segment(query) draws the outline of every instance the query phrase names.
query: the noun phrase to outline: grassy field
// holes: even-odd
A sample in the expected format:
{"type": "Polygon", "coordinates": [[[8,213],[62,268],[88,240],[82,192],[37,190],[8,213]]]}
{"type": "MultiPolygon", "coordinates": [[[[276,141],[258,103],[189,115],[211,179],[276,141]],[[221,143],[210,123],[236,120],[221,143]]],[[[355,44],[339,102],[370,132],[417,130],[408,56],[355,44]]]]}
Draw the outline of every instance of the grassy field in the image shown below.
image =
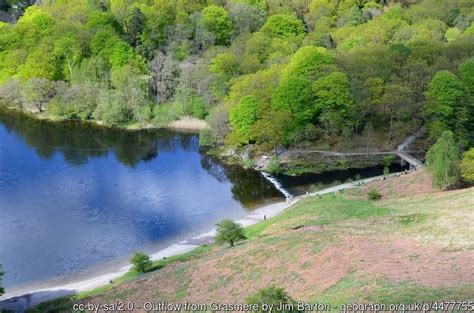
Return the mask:
{"type": "MultiPolygon", "coordinates": [[[[339,308],[342,304],[364,302],[409,303],[417,301],[453,301],[474,300],[474,232],[471,225],[474,220],[474,188],[447,192],[434,192],[398,197],[394,192],[378,201],[365,201],[367,188],[390,189],[385,184],[395,184],[387,181],[341,194],[307,198],[273,219],[245,228],[249,239],[232,248],[211,245],[185,255],[160,261],[155,264],[155,271],[142,275],[130,273],[119,282],[92,292],[43,304],[36,308],[37,312],[68,310],[73,302],[113,303],[119,300],[141,303],[151,301],[209,303],[214,301],[236,303],[243,303],[246,297],[261,288],[271,285],[283,287],[294,299],[309,302],[328,303],[333,308],[339,308]]],[[[409,176],[397,178],[399,184],[419,183],[420,178],[409,176]]]]}

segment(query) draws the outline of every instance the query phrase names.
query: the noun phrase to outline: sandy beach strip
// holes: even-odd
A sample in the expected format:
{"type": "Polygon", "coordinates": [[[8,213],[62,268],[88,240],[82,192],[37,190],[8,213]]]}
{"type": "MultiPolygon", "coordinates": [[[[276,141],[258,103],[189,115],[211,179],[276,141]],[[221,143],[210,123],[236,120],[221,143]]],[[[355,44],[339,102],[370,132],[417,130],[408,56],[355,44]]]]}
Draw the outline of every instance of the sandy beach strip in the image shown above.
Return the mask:
{"type": "MultiPolygon", "coordinates": [[[[62,284],[39,288],[29,287],[13,288],[8,290],[0,299],[0,308],[6,309],[27,308],[32,307],[40,303],[58,298],[63,296],[75,294],[79,292],[88,291],[101,286],[109,284],[111,280],[117,279],[122,276],[130,270],[131,264],[120,268],[114,271],[107,272],[103,274],[69,283],[62,284]]],[[[255,224],[267,218],[271,218],[280,214],[286,209],[303,199],[309,197],[332,193],[342,190],[355,188],[373,181],[380,180],[384,176],[378,176],[339,185],[301,196],[264,206],[255,210],[251,213],[235,221],[245,227],[255,224]]],[[[178,255],[189,252],[202,245],[212,243],[217,229],[214,228],[202,234],[169,246],[157,252],[150,255],[152,260],[160,260],[164,258],[178,255]]],[[[396,177],[397,173],[386,176],[386,178],[396,177]]]]}

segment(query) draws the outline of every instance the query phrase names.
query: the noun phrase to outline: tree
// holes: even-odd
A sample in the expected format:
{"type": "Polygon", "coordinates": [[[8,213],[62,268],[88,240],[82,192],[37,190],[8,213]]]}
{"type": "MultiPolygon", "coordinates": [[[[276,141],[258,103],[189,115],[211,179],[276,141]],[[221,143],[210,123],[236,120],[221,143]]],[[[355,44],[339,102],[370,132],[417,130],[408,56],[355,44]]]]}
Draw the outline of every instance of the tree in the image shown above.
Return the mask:
{"type": "Polygon", "coordinates": [[[459,173],[458,164],[460,157],[459,151],[451,131],[444,131],[438,140],[429,150],[426,157],[428,170],[433,173],[434,181],[434,185],[440,188],[449,187],[458,181],[459,177],[459,173]]]}
{"type": "Polygon", "coordinates": [[[320,120],[325,127],[327,134],[338,133],[342,131],[345,125],[349,124],[351,116],[351,111],[353,106],[353,102],[351,94],[347,75],[341,72],[334,72],[319,79],[314,83],[313,88],[316,97],[315,104],[316,113],[322,113],[320,120]]]}
{"type": "Polygon", "coordinates": [[[227,80],[229,78],[235,76],[239,73],[239,63],[237,58],[234,54],[230,53],[223,53],[218,55],[214,58],[213,58],[209,67],[209,71],[222,77],[227,80]]]}
{"type": "Polygon", "coordinates": [[[466,137],[466,123],[468,120],[468,112],[466,100],[466,91],[464,86],[455,75],[448,71],[438,71],[430,82],[427,94],[429,100],[425,106],[425,112],[430,120],[428,126],[431,137],[439,136],[445,130],[450,130],[454,132],[458,140],[464,141],[466,137]]]}
{"type": "Polygon", "coordinates": [[[385,93],[382,101],[384,108],[384,114],[388,116],[389,124],[389,133],[388,140],[390,141],[394,138],[393,134],[398,132],[397,128],[393,126],[395,121],[397,121],[403,117],[405,117],[405,124],[406,128],[409,128],[409,124],[412,119],[415,115],[415,111],[416,107],[413,101],[413,95],[412,90],[408,87],[396,84],[388,84],[385,88],[385,93]]]}
{"type": "Polygon", "coordinates": [[[237,34],[250,33],[254,32],[259,29],[262,25],[265,19],[265,12],[260,8],[256,6],[243,3],[232,3],[230,9],[230,16],[233,21],[235,26],[235,30],[237,34]]]}
{"type": "Polygon", "coordinates": [[[131,45],[135,47],[138,45],[140,37],[144,29],[146,21],[146,18],[139,8],[134,8],[128,21],[127,33],[128,41],[131,45]]]}
{"type": "Polygon", "coordinates": [[[271,286],[259,290],[254,294],[247,297],[246,302],[249,304],[258,304],[261,308],[256,312],[272,312],[283,304],[288,304],[293,309],[287,310],[278,310],[278,312],[299,312],[297,309],[295,300],[293,300],[282,288],[271,286]],[[265,304],[269,306],[273,305],[273,310],[262,310],[262,304],[265,304]]]}
{"type": "Polygon", "coordinates": [[[253,125],[249,132],[251,137],[255,139],[262,149],[267,151],[272,150],[276,152],[277,148],[287,142],[293,130],[294,123],[291,112],[284,110],[270,110],[259,120],[253,125]]]}
{"type": "Polygon", "coordinates": [[[311,121],[315,114],[314,95],[311,82],[307,79],[296,76],[284,81],[275,91],[272,98],[272,108],[276,110],[286,110],[292,113],[296,123],[299,126],[304,126],[311,121]]]}
{"type": "Polygon", "coordinates": [[[294,76],[298,76],[304,78],[312,80],[317,79],[322,69],[325,65],[329,65],[333,63],[333,57],[329,54],[328,54],[324,48],[311,46],[307,46],[299,49],[292,57],[290,62],[287,67],[283,70],[282,75],[282,81],[287,80],[294,76]]]}
{"type": "Polygon", "coordinates": [[[152,91],[155,101],[159,103],[163,103],[169,101],[174,96],[178,82],[179,70],[177,63],[168,55],[161,52],[157,52],[152,60],[148,62],[148,66],[151,76],[150,83],[152,91]]]}
{"type": "Polygon", "coordinates": [[[221,45],[226,45],[229,43],[231,35],[233,31],[234,26],[228,12],[223,8],[219,6],[215,5],[211,5],[202,10],[202,22],[206,29],[214,34],[216,39],[216,44],[221,45]]]}
{"type": "Polygon", "coordinates": [[[23,108],[24,102],[20,81],[16,79],[9,79],[4,85],[0,86],[0,98],[7,106],[11,106],[15,108],[19,108],[19,109],[23,108]]]}
{"type": "Polygon", "coordinates": [[[287,14],[276,14],[269,17],[266,22],[263,26],[261,31],[274,36],[285,38],[292,36],[298,37],[304,35],[304,26],[302,22],[297,18],[291,15],[287,14]]]}
{"type": "Polygon", "coordinates": [[[246,144],[249,142],[250,138],[249,132],[252,125],[256,122],[258,117],[257,113],[259,105],[258,101],[255,97],[251,96],[245,96],[240,100],[239,104],[230,111],[229,118],[231,124],[234,129],[236,136],[237,142],[246,144]]]}
{"type": "Polygon", "coordinates": [[[25,85],[24,92],[24,96],[26,100],[32,108],[36,109],[39,113],[43,112],[46,105],[54,96],[56,92],[55,86],[55,82],[42,78],[31,78],[25,85]]]}
{"type": "Polygon", "coordinates": [[[151,261],[150,257],[142,252],[136,252],[130,260],[132,267],[133,270],[140,273],[144,273],[148,270],[149,270],[152,265],[152,261],[151,261]]]}
{"type": "Polygon", "coordinates": [[[345,24],[348,26],[356,26],[362,24],[367,21],[363,15],[362,11],[357,5],[353,5],[348,11],[345,17],[345,24]]]}
{"type": "Polygon", "coordinates": [[[234,246],[234,243],[246,239],[245,234],[244,236],[244,231],[241,225],[233,221],[228,219],[224,219],[224,220],[216,224],[217,230],[215,239],[218,244],[228,243],[231,247],[234,246]]]}
{"type": "Polygon", "coordinates": [[[56,57],[65,63],[69,79],[69,81],[72,81],[73,75],[73,68],[80,60],[82,56],[82,52],[83,50],[79,43],[76,39],[71,36],[65,36],[57,40],[54,44],[54,50],[53,52],[56,57]]]}
{"type": "Polygon", "coordinates": [[[461,81],[470,93],[473,100],[474,98],[474,58],[471,58],[460,65],[459,69],[461,81]]]}
{"type": "Polygon", "coordinates": [[[469,149],[471,150],[466,151],[463,155],[463,157],[460,165],[461,171],[461,175],[464,180],[471,183],[474,183],[474,148],[469,149]]]}

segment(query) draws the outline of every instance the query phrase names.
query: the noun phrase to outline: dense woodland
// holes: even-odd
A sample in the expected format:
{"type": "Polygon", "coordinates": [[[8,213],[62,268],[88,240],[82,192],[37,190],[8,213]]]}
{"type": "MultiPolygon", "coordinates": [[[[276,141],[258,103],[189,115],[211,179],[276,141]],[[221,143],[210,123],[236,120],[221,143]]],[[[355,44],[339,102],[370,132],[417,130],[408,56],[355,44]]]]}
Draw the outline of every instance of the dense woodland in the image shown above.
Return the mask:
{"type": "Polygon", "coordinates": [[[281,146],[296,146],[314,142],[325,142],[340,149],[357,138],[381,137],[387,145],[395,145],[425,124],[433,141],[445,130],[452,130],[457,142],[467,149],[474,141],[474,3],[470,0],[404,0],[398,1],[374,0],[166,0],[45,0],[40,4],[29,6],[15,23],[0,23],[0,99],[5,105],[53,117],[99,121],[113,126],[162,126],[182,116],[190,115],[207,121],[210,128],[201,132],[201,143],[242,146],[252,142],[265,151],[281,146]]]}

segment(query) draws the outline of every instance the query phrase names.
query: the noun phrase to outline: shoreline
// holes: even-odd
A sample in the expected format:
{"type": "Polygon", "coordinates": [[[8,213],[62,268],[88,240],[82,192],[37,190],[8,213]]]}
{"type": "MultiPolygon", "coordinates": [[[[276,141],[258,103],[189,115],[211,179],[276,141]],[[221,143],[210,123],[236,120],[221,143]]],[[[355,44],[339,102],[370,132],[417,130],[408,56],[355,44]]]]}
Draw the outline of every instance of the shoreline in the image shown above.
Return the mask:
{"type": "MultiPolygon", "coordinates": [[[[9,308],[14,309],[20,307],[26,309],[34,306],[40,303],[61,297],[91,290],[109,284],[110,279],[114,280],[122,276],[128,272],[131,267],[130,264],[112,271],[68,283],[55,285],[42,288],[33,288],[26,286],[12,289],[0,297],[0,308],[8,309],[9,308]]],[[[263,221],[267,218],[271,218],[280,214],[293,205],[306,198],[316,196],[337,192],[341,190],[356,188],[360,186],[383,178],[383,175],[381,175],[335,186],[289,199],[263,206],[235,221],[245,227],[253,225],[263,221]]],[[[215,235],[215,228],[199,235],[171,245],[154,253],[150,254],[151,259],[154,261],[169,257],[187,253],[202,245],[212,243],[215,235]]],[[[393,173],[385,176],[387,180],[396,177],[401,173],[393,173]]]]}
{"type": "MultiPolygon", "coordinates": [[[[75,281],[70,281],[71,277],[66,277],[60,278],[54,282],[50,286],[38,287],[43,284],[48,284],[48,281],[41,281],[11,289],[7,289],[5,294],[0,297],[0,308],[19,307],[28,308],[43,302],[65,296],[87,291],[109,284],[110,280],[114,280],[126,274],[130,270],[131,264],[119,267],[114,270],[84,278],[80,278],[75,281]]],[[[153,253],[149,254],[152,260],[155,261],[189,252],[205,244],[212,243],[215,233],[215,228],[198,235],[170,245],[153,253]]],[[[294,201],[281,201],[274,203],[265,205],[235,221],[241,224],[245,227],[253,225],[263,220],[265,215],[269,219],[279,214],[285,209],[292,205],[294,201]]]]}
{"type": "Polygon", "coordinates": [[[78,123],[94,127],[115,130],[133,131],[150,130],[150,131],[157,130],[168,130],[182,132],[198,133],[202,129],[207,127],[207,123],[203,120],[198,119],[185,116],[180,117],[176,120],[170,122],[166,125],[162,126],[155,125],[152,123],[141,125],[136,124],[115,126],[104,124],[104,122],[96,120],[92,120],[70,119],[52,116],[46,114],[36,113],[32,111],[13,108],[3,104],[0,104],[0,110],[4,110],[16,114],[22,115],[28,118],[49,123],[78,123]]]}

